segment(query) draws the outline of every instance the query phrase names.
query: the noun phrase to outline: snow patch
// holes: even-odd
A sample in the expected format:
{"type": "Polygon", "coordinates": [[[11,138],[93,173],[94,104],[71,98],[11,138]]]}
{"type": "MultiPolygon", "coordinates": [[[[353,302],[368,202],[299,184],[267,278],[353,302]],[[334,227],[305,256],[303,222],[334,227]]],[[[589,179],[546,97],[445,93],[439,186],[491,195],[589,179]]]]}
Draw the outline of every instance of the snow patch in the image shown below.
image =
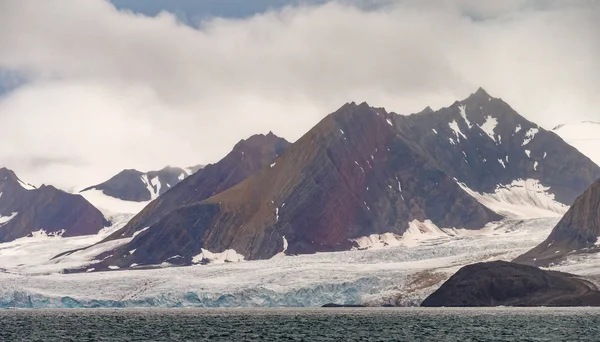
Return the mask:
{"type": "Polygon", "coordinates": [[[35,190],[36,188],[36,187],[30,184],[25,183],[19,179],[17,177],[18,183],[19,181],[20,186],[27,190],[35,190]]]}
{"type": "Polygon", "coordinates": [[[387,120],[386,118],[386,121],[389,125],[393,127],[392,121],[388,118],[387,120]]]}
{"type": "Polygon", "coordinates": [[[480,127],[492,140],[498,143],[500,141],[496,139],[496,135],[494,131],[498,124],[498,120],[488,115],[485,121],[480,127]]]}
{"type": "Polygon", "coordinates": [[[500,159],[498,159],[499,163],[504,167],[502,168],[506,168],[506,166],[504,160],[500,159]]]}
{"type": "Polygon", "coordinates": [[[105,195],[101,190],[91,189],[80,193],[85,199],[101,211],[105,217],[115,214],[129,214],[133,215],[138,213],[150,202],[148,201],[139,202],[122,200],[111,196],[105,195]]]}
{"type": "Polygon", "coordinates": [[[466,110],[466,105],[461,105],[457,108],[459,108],[460,115],[462,116],[464,120],[467,125],[468,128],[471,128],[472,126],[472,125],[468,119],[467,117],[466,110]]]}
{"type": "Polygon", "coordinates": [[[529,159],[530,157],[531,159],[531,151],[529,150],[525,150],[525,152],[529,159]]]}
{"type": "MultiPolygon", "coordinates": [[[[161,183],[158,176],[156,176],[151,180],[151,184],[154,191],[155,196],[157,197],[159,196],[162,184],[161,183]]],[[[153,199],[156,197],[152,198],[153,199]]]]}
{"type": "Polygon", "coordinates": [[[550,188],[542,185],[539,180],[531,179],[524,180],[518,179],[507,185],[498,185],[494,193],[480,193],[472,190],[462,183],[457,182],[463,189],[483,205],[497,213],[508,218],[517,219],[530,218],[553,217],[559,217],[565,214],[568,209],[565,205],[556,201],[554,195],[548,192],[550,188]]]}
{"type": "Polygon", "coordinates": [[[212,263],[237,262],[244,261],[244,256],[238,253],[232,249],[228,249],[222,252],[218,253],[214,253],[202,248],[201,253],[197,255],[192,258],[192,262],[196,264],[203,262],[212,263]]]}
{"type": "Polygon", "coordinates": [[[158,197],[158,195],[153,187],[151,182],[149,180],[147,175],[145,174],[140,177],[142,181],[146,186],[151,198],[151,200],[153,200],[158,197]]]}
{"type": "Polygon", "coordinates": [[[14,212],[7,216],[0,216],[0,226],[1,226],[7,223],[11,220],[16,216],[18,215],[18,212],[14,212]]]}
{"type": "Polygon", "coordinates": [[[529,144],[535,137],[539,131],[539,129],[535,128],[531,128],[526,132],[524,142],[523,140],[522,146],[525,146],[529,144]]]}
{"type": "Polygon", "coordinates": [[[282,238],[283,248],[283,250],[275,255],[273,258],[280,257],[284,257],[288,247],[288,242],[285,236],[285,234],[282,238]]]}
{"type": "Polygon", "coordinates": [[[146,227],[144,228],[139,230],[133,233],[133,237],[135,237],[141,233],[149,229],[151,227],[146,227]]]}
{"type": "Polygon", "coordinates": [[[437,135],[438,133],[436,129],[432,129],[433,133],[437,135]]]}
{"type": "Polygon", "coordinates": [[[462,132],[455,119],[453,121],[449,123],[449,126],[453,131],[458,141],[459,139],[460,135],[461,136],[465,139],[467,139],[467,138],[462,132]]]}
{"type": "Polygon", "coordinates": [[[276,162],[275,162],[271,164],[270,163],[270,168],[273,168],[276,164],[276,162]]]}

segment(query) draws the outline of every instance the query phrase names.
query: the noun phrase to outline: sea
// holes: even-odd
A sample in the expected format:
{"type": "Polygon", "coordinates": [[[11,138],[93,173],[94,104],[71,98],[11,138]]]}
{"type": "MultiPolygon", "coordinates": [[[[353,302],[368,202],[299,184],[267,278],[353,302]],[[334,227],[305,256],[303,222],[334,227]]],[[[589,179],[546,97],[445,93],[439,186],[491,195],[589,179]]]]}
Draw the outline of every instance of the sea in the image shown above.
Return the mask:
{"type": "Polygon", "coordinates": [[[0,311],[0,341],[227,341],[461,341],[600,341],[600,309],[590,308],[431,308],[348,308],[286,309],[263,308],[257,309],[5,309],[0,311]]]}

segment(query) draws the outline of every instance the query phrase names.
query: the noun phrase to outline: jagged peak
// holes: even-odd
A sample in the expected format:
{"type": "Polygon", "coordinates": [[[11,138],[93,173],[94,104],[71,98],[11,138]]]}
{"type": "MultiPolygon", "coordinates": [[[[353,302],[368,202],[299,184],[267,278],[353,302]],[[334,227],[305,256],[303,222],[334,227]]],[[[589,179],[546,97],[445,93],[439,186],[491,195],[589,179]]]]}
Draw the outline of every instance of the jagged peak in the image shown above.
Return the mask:
{"type": "Polygon", "coordinates": [[[479,87],[474,93],[470,94],[467,98],[462,101],[458,101],[454,102],[463,103],[469,101],[476,101],[480,102],[485,101],[491,101],[491,99],[494,99],[486,90],[481,87],[479,87]]]}
{"type": "Polygon", "coordinates": [[[150,171],[147,173],[152,172],[162,173],[165,172],[176,172],[183,171],[183,169],[179,167],[175,167],[168,165],[157,171],[150,171]]]}
{"type": "Polygon", "coordinates": [[[36,189],[36,187],[30,184],[24,182],[19,178],[18,177],[14,171],[5,167],[1,167],[3,168],[0,168],[0,182],[16,184],[23,188],[27,190],[32,190],[36,189]]]}
{"type": "Polygon", "coordinates": [[[136,169],[125,169],[121,171],[116,175],[114,177],[121,175],[128,175],[132,174],[141,175],[143,174],[143,172],[136,169]]]}
{"type": "Polygon", "coordinates": [[[18,180],[18,178],[15,173],[15,172],[5,167],[1,167],[3,168],[0,168],[0,180],[4,180],[11,179],[18,180]]]}
{"type": "Polygon", "coordinates": [[[417,114],[427,114],[432,113],[435,111],[429,106],[426,107],[421,111],[417,114]]]}
{"type": "Polygon", "coordinates": [[[483,96],[488,98],[491,97],[488,92],[481,87],[479,87],[476,92],[471,95],[479,96],[483,96]]]}
{"type": "Polygon", "coordinates": [[[255,134],[245,139],[241,139],[233,148],[234,151],[247,148],[252,148],[266,144],[289,143],[287,140],[278,136],[271,131],[266,134],[255,134]]]}

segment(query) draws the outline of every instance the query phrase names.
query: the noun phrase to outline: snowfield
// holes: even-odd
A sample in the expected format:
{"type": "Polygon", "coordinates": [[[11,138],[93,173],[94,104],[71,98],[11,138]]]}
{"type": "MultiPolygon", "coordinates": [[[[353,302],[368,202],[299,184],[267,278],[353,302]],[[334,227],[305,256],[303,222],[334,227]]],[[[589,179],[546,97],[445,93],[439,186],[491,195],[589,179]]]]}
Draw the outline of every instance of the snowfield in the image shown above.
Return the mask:
{"type": "MultiPolygon", "coordinates": [[[[412,239],[408,245],[343,252],[295,256],[277,256],[269,260],[232,262],[217,264],[91,273],[63,274],[44,263],[37,266],[20,267],[16,264],[0,273],[0,307],[193,307],[318,306],[328,303],[363,304],[376,306],[386,304],[409,306],[419,305],[424,298],[436,289],[461,266],[476,262],[501,259],[510,260],[536,245],[545,238],[559,219],[553,218],[510,220],[491,224],[481,231],[453,235],[431,234],[430,238],[412,239]]],[[[586,267],[576,262],[552,268],[593,276],[600,272],[600,257],[593,260],[595,267],[586,267]]],[[[3,246],[0,250],[0,263],[5,265],[17,247],[3,246]]],[[[42,245],[35,242],[28,244],[21,241],[19,246],[43,250],[42,245]]],[[[69,242],[73,247],[81,242],[56,236],[56,241],[69,242]]],[[[33,264],[36,260],[23,260],[33,264]]],[[[44,256],[40,255],[38,261],[43,261],[44,256]]]]}

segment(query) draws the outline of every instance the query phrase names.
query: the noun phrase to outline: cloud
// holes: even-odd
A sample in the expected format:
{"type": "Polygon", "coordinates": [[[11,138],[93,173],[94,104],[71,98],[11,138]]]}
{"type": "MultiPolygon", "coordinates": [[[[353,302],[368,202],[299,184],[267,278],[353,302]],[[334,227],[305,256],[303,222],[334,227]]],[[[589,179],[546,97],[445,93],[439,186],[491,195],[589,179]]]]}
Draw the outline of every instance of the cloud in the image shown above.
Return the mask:
{"type": "Polygon", "coordinates": [[[373,1],[370,6],[356,6],[349,1],[287,7],[242,19],[215,18],[199,22],[195,28],[179,22],[175,16],[165,12],[153,17],[117,10],[111,3],[99,0],[77,1],[14,1],[3,2],[0,12],[0,68],[20,74],[29,81],[0,99],[0,165],[12,166],[26,181],[51,183],[66,188],[95,184],[124,168],[155,169],[167,164],[185,166],[219,160],[239,139],[269,130],[295,141],[325,115],[348,101],[364,101],[401,113],[416,112],[429,105],[435,108],[445,106],[483,86],[494,96],[502,97],[526,117],[547,127],[568,121],[598,119],[600,83],[600,10],[589,1],[535,1],[515,0],[496,2],[465,0],[430,2],[414,1],[373,1]]]}

